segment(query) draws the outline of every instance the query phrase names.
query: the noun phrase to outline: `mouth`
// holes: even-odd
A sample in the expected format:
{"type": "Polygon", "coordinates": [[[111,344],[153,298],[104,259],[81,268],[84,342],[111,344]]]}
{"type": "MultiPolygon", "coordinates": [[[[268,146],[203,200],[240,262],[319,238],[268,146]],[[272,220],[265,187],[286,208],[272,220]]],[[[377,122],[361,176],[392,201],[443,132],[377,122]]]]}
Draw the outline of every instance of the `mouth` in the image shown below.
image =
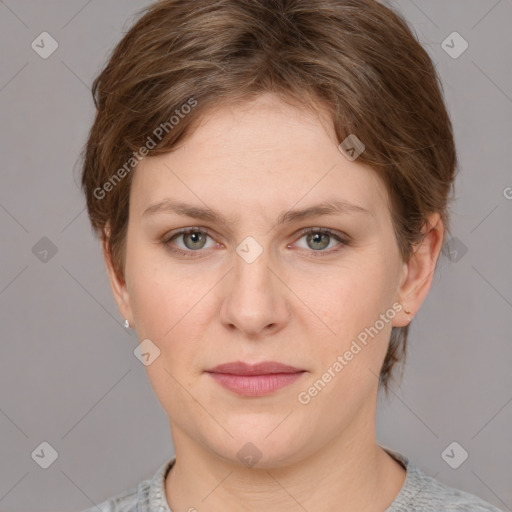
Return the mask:
{"type": "Polygon", "coordinates": [[[306,371],[298,368],[273,361],[268,361],[252,365],[239,361],[234,362],[224,363],[206,371],[218,384],[231,391],[241,396],[254,397],[267,395],[293,383],[306,373],[306,371]]]}

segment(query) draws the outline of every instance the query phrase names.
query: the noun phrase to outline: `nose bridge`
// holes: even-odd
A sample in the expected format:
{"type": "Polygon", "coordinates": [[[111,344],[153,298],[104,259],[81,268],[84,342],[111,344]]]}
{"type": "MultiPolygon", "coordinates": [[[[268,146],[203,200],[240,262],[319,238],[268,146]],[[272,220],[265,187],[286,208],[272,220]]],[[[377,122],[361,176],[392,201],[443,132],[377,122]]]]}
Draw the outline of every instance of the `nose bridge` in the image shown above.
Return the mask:
{"type": "MultiPolygon", "coordinates": [[[[235,260],[235,266],[233,280],[233,284],[236,288],[236,292],[240,294],[247,295],[255,294],[260,295],[262,291],[269,298],[272,294],[272,290],[271,277],[272,273],[270,269],[271,263],[268,249],[263,250],[260,255],[253,260],[244,257],[251,254],[252,248],[249,249],[245,255],[240,253],[245,250],[244,245],[241,244],[237,251],[238,254],[235,260]]],[[[257,298],[253,296],[253,301],[257,298]]]]}
{"type": "Polygon", "coordinates": [[[279,281],[274,274],[270,251],[248,238],[237,247],[237,253],[234,257],[234,267],[229,282],[222,308],[222,321],[231,324],[248,333],[257,333],[269,326],[284,322],[287,311],[285,300],[280,291],[279,281]]]}

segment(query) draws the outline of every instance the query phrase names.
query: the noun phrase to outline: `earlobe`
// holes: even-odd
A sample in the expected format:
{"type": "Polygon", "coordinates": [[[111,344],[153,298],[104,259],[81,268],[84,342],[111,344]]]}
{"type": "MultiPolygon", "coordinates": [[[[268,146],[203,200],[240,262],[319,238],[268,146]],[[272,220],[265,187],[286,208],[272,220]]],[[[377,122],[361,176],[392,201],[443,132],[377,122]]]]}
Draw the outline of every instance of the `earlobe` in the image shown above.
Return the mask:
{"type": "Polygon", "coordinates": [[[402,314],[396,316],[393,326],[400,327],[408,325],[421,306],[429,291],[433,280],[433,276],[441,249],[444,235],[444,227],[442,222],[438,213],[435,213],[430,216],[423,230],[424,236],[420,243],[415,247],[411,256],[408,262],[404,264],[401,282],[398,291],[398,301],[402,307],[402,314]]]}
{"type": "Polygon", "coordinates": [[[125,279],[121,276],[118,275],[114,268],[108,244],[108,237],[102,243],[103,254],[109,278],[110,285],[121,316],[128,321],[130,325],[134,325],[130,304],[129,296],[125,279]]]}

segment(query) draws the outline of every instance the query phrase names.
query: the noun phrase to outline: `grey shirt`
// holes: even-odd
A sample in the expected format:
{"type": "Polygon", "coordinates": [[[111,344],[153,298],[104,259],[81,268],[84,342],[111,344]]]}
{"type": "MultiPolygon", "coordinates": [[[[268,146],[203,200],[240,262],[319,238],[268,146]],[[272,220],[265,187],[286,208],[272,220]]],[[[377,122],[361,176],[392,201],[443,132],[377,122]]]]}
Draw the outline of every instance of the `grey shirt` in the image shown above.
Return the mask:
{"type": "MultiPolygon", "coordinates": [[[[403,465],[406,470],[406,478],[401,490],[393,502],[384,512],[504,512],[479,498],[471,494],[447,486],[427,475],[403,455],[397,452],[386,449],[386,451],[403,465]]],[[[167,502],[165,492],[165,478],[175,461],[174,457],[161,466],[151,479],[142,481],[135,487],[121,493],[98,505],[89,508],[82,512],[172,512],[167,502]]],[[[194,512],[196,510],[191,506],[190,511],[194,512]]]]}

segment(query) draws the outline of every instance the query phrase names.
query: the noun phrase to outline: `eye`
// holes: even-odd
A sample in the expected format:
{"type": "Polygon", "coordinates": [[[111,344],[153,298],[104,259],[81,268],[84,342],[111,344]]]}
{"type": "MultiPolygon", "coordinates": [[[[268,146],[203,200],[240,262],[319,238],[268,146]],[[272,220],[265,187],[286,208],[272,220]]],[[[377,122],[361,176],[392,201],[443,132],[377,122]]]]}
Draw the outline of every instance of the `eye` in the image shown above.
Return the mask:
{"type": "Polygon", "coordinates": [[[195,257],[190,253],[198,252],[202,249],[206,248],[206,242],[207,238],[211,238],[208,232],[203,229],[193,228],[188,228],[175,233],[163,239],[162,244],[171,251],[190,257],[195,257]],[[171,243],[180,238],[183,240],[184,248],[176,247],[171,243]]]}
{"type": "MultiPolygon", "coordinates": [[[[186,228],[165,237],[162,241],[162,245],[172,252],[188,257],[198,257],[193,253],[200,253],[202,249],[207,249],[215,246],[216,244],[207,230],[203,228],[186,228]],[[175,241],[181,239],[183,243],[183,247],[176,246],[175,241]],[[212,239],[213,245],[207,246],[207,238],[212,239]]],[[[349,244],[348,240],[336,232],[328,229],[318,228],[308,228],[299,232],[300,240],[305,237],[308,251],[312,257],[319,257],[328,255],[338,251],[344,246],[349,244]],[[324,250],[332,245],[333,240],[338,242],[338,248],[324,250]]]]}
{"type": "Polygon", "coordinates": [[[309,228],[301,232],[301,239],[305,237],[307,248],[311,249],[312,255],[314,257],[326,255],[340,250],[340,247],[333,249],[325,250],[331,243],[334,240],[338,241],[341,247],[348,245],[348,241],[336,232],[327,229],[317,228],[309,228]]]}

